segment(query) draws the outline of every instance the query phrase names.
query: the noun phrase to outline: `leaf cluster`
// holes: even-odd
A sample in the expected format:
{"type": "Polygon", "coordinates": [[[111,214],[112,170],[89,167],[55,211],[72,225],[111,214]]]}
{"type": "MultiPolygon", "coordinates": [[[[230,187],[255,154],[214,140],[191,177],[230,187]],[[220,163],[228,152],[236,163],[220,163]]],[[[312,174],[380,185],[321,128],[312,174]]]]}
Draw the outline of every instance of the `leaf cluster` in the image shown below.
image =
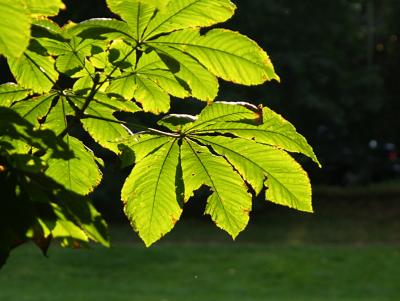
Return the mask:
{"type": "MultiPolygon", "coordinates": [[[[14,1],[13,13],[28,16],[28,43],[15,39],[16,45],[3,46],[1,42],[10,38],[0,30],[0,52],[5,55],[16,82],[0,85],[0,104],[3,114],[0,143],[3,169],[0,174],[9,188],[8,203],[20,204],[28,215],[16,220],[18,235],[10,235],[3,249],[6,253],[18,242],[33,238],[45,250],[47,245],[40,242],[61,237],[62,244],[75,246],[92,240],[108,245],[104,222],[87,197],[100,183],[103,162],[79,139],[72,135],[74,127],[81,127],[101,146],[119,156],[125,166],[134,166],[121,191],[124,210],[133,227],[148,246],[170,231],[179,219],[184,205],[200,187],[207,186],[212,191],[205,210],[216,224],[235,238],[247,225],[253,197],[266,188],[265,198],[270,201],[304,211],[312,212],[310,183],[306,173],[287,152],[303,153],[319,164],[310,146],[289,122],[271,110],[244,102],[218,102],[219,79],[243,85],[255,85],[279,79],[267,54],[253,41],[240,33],[214,27],[206,32],[200,29],[226,21],[234,14],[235,6],[230,0],[173,0],[167,1],[107,0],[108,7],[120,19],[91,19],[78,24],[71,23],[61,27],[46,17],[54,15],[60,6],[58,1],[14,1]],[[181,99],[194,98],[204,102],[204,109],[196,116],[170,114],[172,97],[181,99]],[[144,112],[160,116],[156,128],[121,119],[118,111],[134,117],[137,112],[144,112]],[[71,86],[63,89],[63,78],[70,78],[71,86]]],[[[0,22],[16,23],[0,15],[0,22]]],[[[6,214],[15,208],[6,208],[6,214]]]]}

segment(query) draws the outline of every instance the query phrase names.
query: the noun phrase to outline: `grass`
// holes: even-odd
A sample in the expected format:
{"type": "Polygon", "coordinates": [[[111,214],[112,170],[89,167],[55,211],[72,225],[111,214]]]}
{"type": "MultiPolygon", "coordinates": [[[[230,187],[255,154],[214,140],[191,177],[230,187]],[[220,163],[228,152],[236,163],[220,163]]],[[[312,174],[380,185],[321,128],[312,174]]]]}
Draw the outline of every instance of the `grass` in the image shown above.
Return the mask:
{"type": "Polygon", "coordinates": [[[223,232],[216,229],[206,218],[194,219],[187,217],[160,243],[149,249],[145,248],[126,225],[113,226],[111,235],[114,239],[113,249],[95,248],[84,250],[69,250],[52,247],[49,259],[43,257],[37,249],[30,245],[23,246],[15,251],[6,265],[0,273],[0,301],[186,301],[256,301],[260,300],[287,301],[339,300],[352,301],[395,301],[400,300],[400,213],[399,198],[379,199],[364,201],[358,198],[352,201],[330,199],[323,201],[315,196],[315,215],[304,214],[271,205],[257,205],[252,217],[253,221],[234,244],[223,232]]]}
{"type": "Polygon", "coordinates": [[[400,300],[400,248],[386,246],[274,246],[259,244],[193,244],[175,243],[173,244],[162,244],[148,250],[140,245],[133,244],[119,245],[109,250],[97,249],[75,251],[71,250],[53,249],[50,259],[44,259],[33,247],[25,246],[16,252],[0,275],[0,300],[9,301],[124,301],[128,300],[149,301],[214,301],[303,300],[394,300],[400,300]]]}

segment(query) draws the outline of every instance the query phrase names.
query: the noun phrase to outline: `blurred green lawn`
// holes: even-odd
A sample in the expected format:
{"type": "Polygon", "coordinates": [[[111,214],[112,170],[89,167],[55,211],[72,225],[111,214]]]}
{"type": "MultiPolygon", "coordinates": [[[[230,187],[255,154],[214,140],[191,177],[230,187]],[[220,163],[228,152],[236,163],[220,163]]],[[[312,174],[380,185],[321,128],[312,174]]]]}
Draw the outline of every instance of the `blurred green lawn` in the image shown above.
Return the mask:
{"type": "Polygon", "coordinates": [[[333,191],[328,192],[333,198],[320,201],[316,195],[315,201],[316,213],[312,215],[300,213],[271,205],[259,206],[253,214],[253,221],[245,232],[234,242],[209,222],[207,218],[193,219],[186,216],[173,232],[153,247],[147,250],[126,225],[112,226],[113,247],[109,250],[98,247],[81,250],[67,250],[52,246],[48,258],[43,257],[37,249],[30,245],[23,246],[15,251],[6,265],[0,272],[0,301],[7,301],[187,301],[214,301],[303,300],[396,301],[400,300],[400,201],[398,196],[367,200],[351,195],[351,201],[342,194],[338,202],[333,191]]]}
{"type": "Polygon", "coordinates": [[[9,301],[107,301],[124,301],[128,300],[149,301],[226,301],[239,300],[243,301],[274,300],[378,300],[399,300],[400,294],[400,248],[385,246],[275,246],[260,244],[204,244],[200,245],[176,243],[177,244],[162,244],[148,250],[138,245],[119,245],[109,250],[99,249],[77,251],[56,249],[51,252],[51,258],[47,260],[29,246],[17,251],[0,274],[0,300],[9,301]]]}

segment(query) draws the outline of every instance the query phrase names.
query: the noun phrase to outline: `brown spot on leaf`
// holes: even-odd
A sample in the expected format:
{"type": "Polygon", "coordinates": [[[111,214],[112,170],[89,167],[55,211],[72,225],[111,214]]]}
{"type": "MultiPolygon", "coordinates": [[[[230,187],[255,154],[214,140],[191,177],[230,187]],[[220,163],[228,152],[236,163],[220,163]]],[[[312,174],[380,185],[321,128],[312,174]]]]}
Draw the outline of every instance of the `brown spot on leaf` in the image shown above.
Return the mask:
{"type": "Polygon", "coordinates": [[[257,106],[257,111],[255,112],[257,117],[256,118],[256,122],[259,126],[260,125],[263,123],[263,105],[261,104],[257,106]]]}

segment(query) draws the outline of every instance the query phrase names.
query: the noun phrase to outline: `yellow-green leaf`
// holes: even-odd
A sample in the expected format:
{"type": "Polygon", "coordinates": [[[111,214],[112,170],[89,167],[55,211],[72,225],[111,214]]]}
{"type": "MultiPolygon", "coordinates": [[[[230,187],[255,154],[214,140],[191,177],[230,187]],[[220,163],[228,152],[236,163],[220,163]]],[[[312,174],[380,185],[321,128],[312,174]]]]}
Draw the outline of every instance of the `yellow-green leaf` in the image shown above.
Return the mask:
{"type": "Polygon", "coordinates": [[[44,93],[49,92],[58,78],[58,74],[54,66],[54,59],[49,56],[44,56],[32,51],[26,50],[23,55],[16,59],[8,58],[10,69],[17,81],[22,87],[31,89],[35,92],[40,93],[44,93]]]}
{"type": "Polygon", "coordinates": [[[166,33],[177,30],[194,27],[207,27],[227,20],[233,16],[236,7],[230,0],[221,0],[217,1],[213,0],[173,0],[168,3],[151,21],[148,26],[144,36],[147,40],[148,39],[162,33],[166,33]]]}
{"type": "Polygon", "coordinates": [[[68,135],[63,139],[68,145],[73,153],[74,157],[68,160],[62,159],[50,158],[47,160],[48,168],[45,173],[48,176],[69,190],[82,195],[86,195],[93,191],[95,187],[99,185],[102,177],[102,175],[96,163],[95,157],[91,150],[89,150],[80,140],[68,135]]]}
{"type": "Polygon", "coordinates": [[[198,189],[203,185],[210,187],[212,194],[207,201],[206,214],[209,214],[217,226],[225,230],[234,238],[246,227],[249,220],[249,214],[252,206],[251,195],[247,192],[247,188],[244,182],[231,166],[224,158],[216,156],[209,152],[207,148],[198,145],[187,140],[183,140],[181,148],[181,159],[182,169],[185,191],[185,200],[187,200],[193,195],[194,191],[198,189]]]}
{"type": "Polygon", "coordinates": [[[2,0],[0,3],[0,54],[3,54],[7,57],[12,58],[16,58],[22,55],[22,54],[28,46],[30,37],[30,25],[31,19],[29,10],[22,0],[2,0]]]}
{"type": "Polygon", "coordinates": [[[14,102],[19,101],[25,98],[29,95],[30,91],[29,89],[23,88],[18,85],[14,83],[6,83],[1,85],[0,86],[0,106],[4,106],[8,107],[12,105],[14,102]]]}
{"type": "Polygon", "coordinates": [[[193,56],[213,74],[225,80],[244,85],[257,85],[273,79],[280,80],[276,74],[273,66],[267,54],[253,41],[247,37],[239,33],[224,29],[212,29],[205,35],[201,37],[199,29],[190,29],[175,32],[169,35],[161,37],[151,42],[156,48],[158,44],[165,45],[179,49],[193,56]]]}
{"type": "Polygon", "coordinates": [[[176,140],[172,140],[152,154],[137,163],[126,181],[122,190],[122,199],[124,202],[124,210],[133,227],[139,234],[148,247],[171,230],[179,219],[182,211],[181,205],[179,201],[181,197],[177,195],[176,180],[177,171],[179,166],[179,147],[176,140]]]}
{"type": "Polygon", "coordinates": [[[262,190],[264,181],[267,187],[266,198],[271,201],[278,204],[287,206],[301,211],[312,212],[311,193],[311,186],[307,175],[298,163],[289,155],[284,151],[269,146],[244,139],[236,138],[201,136],[196,137],[200,142],[210,146],[219,154],[225,156],[228,160],[242,176],[253,187],[257,194],[262,190]]]}

